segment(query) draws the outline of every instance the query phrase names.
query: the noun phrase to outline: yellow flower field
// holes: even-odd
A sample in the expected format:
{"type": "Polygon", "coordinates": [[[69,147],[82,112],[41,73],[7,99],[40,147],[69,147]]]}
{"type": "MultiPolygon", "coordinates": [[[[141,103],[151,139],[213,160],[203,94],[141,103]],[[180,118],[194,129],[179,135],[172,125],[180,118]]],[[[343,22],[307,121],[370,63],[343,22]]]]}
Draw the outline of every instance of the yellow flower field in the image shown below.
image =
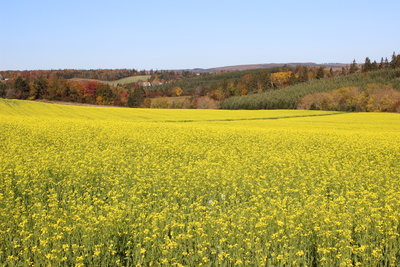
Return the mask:
{"type": "Polygon", "coordinates": [[[266,266],[359,266],[400,266],[400,115],[387,113],[348,113],[294,110],[243,111],[203,110],[160,110],[65,106],[25,101],[0,99],[0,262],[9,266],[61,266],[108,266],[113,265],[172,266],[266,266]]]}

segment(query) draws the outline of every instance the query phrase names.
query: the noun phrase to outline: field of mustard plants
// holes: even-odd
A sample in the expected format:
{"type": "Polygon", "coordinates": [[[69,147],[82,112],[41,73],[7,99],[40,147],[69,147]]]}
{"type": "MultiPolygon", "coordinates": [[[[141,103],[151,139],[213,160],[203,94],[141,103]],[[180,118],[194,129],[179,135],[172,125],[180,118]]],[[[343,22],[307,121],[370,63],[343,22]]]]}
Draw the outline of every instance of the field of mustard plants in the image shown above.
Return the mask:
{"type": "Polygon", "coordinates": [[[400,266],[400,115],[388,113],[348,113],[293,110],[245,111],[201,110],[158,110],[65,106],[25,101],[0,100],[0,263],[9,266],[134,266],[336,266],[400,266]]]}

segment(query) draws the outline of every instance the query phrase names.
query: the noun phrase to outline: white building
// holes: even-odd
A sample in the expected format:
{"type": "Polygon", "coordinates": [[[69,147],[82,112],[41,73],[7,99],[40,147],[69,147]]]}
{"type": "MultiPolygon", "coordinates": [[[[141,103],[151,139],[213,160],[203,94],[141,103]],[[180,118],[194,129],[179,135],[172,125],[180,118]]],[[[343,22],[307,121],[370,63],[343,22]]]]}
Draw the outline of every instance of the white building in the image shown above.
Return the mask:
{"type": "Polygon", "coordinates": [[[142,86],[147,87],[151,86],[151,83],[149,82],[142,82],[142,86]]]}

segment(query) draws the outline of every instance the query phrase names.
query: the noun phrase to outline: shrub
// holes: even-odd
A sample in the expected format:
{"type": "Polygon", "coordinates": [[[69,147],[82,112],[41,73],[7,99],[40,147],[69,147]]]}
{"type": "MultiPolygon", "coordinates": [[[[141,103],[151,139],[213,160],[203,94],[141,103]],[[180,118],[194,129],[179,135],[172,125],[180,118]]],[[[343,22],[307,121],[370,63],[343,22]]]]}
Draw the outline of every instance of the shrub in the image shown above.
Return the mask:
{"type": "Polygon", "coordinates": [[[196,99],[196,108],[201,109],[218,109],[219,107],[219,102],[209,97],[205,96],[204,97],[200,97],[196,99]]]}

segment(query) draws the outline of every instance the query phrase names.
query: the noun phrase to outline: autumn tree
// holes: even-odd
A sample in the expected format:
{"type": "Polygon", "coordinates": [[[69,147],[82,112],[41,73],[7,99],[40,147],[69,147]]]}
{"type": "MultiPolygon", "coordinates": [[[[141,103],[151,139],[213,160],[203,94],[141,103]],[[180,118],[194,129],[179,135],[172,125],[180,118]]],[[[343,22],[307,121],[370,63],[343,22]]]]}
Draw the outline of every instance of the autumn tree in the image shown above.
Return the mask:
{"type": "Polygon", "coordinates": [[[100,85],[99,83],[96,92],[96,102],[100,104],[112,104],[113,101],[115,97],[115,94],[110,85],[101,83],[100,85]]]}
{"type": "Polygon", "coordinates": [[[174,87],[173,89],[172,87],[171,93],[176,96],[181,96],[183,92],[182,88],[180,87],[174,87]]]}
{"type": "Polygon", "coordinates": [[[84,98],[83,93],[83,87],[81,83],[79,82],[73,81],[69,83],[70,94],[68,99],[71,101],[78,102],[82,102],[84,98]]]}
{"type": "Polygon", "coordinates": [[[240,83],[241,83],[243,88],[246,88],[246,94],[250,92],[256,92],[257,90],[257,83],[256,76],[251,74],[244,74],[240,79],[240,83]]]}
{"type": "Polygon", "coordinates": [[[300,70],[299,71],[299,78],[300,82],[305,82],[309,80],[310,79],[309,74],[309,70],[307,66],[302,66],[300,70]]]}
{"type": "Polygon", "coordinates": [[[273,87],[279,87],[283,86],[288,85],[289,82],[291,77],[291,71],[286,71],[288,72],[280,72],[272,73],[270,76],[270,80],[273,87]]]}
{"type": "Polygon", "coordinates": [[[236,96],[241,94],[241,93],[240,89],[238,85],[238,81],[236,79],[235,81],[231,81],[227,83],[226,91],[224,92],[226,96],[236,96]]]}
{"type": "Polygon", "coordinates": [[[332,67],[329,69],[329,76],[330,78],[334,77],[334,73],[332,67]]]}
{"type": "Polygon", "coordinates": [[[206,91],[206,90],[203,86],[199,86],[195,88],[194,93],[196,96],[204,96],[206,91]]]}
{"type": "Polygon", "coordinates": [[[6,84],[0,81],[0,97],[3,97],[1,98],[5,97],[6,93],[6,88],[7,88],[6,84]]]}
{"type": "Polygon", "coordinates": [[[99,83],[92,81],[88,81],[90,82],[84,82],[83,84],[84,90],[84,94],[91,97],[96,95],[96,91],[99,86],[99,83]]]}
{"type": "Polygon", "coordinates": [[[14,85],[14,87],[16,91],[18,98],[22,99],[26,99],[29,97],[30,89],[28,82],[24,79],[20,77],[19,77],[15,80],[14,85]]]}
{"type": "Polygon", "coordinates": [[[57,91],[58,91],[60,87],[60,83],[58,78],[54,77],[52,77],[52,78],[48,80],[48,87],[47,91],[46,98],[50,100],[58,99],[58,95],[57,91]]]}
{"type": "Polygon", "coordinates": [[[48,80],[46,79],[42,76],[38,77],[33,83],[33,88],[32,92],[35,99],[40,99],[44,97],[46,95],[48,87],[48,80]]]}
{"type": "Polygon", "coordinates": [[[322,66],[318,68],[316,75],[316,79],[321,79],[325,77],[324,69],[322,66]]]}
{"type": "Polygon", "coordinates": [[[62,78],[63,79],[59,79],[58,86],[56,89],[56,92],[57,98],[61,100],[66,99],[70,96],[70,84],[67,80],[62,78]]]}
{"type": "MultiPolygon", "coordinates": [[[[262,72],[255,75],[256,82],[257,92],[262,92],[268,89],[270,82],[270,76],[267,74],[262,72]]],[[[291,74],[294,75],[294,73],[291,74]]]]}

